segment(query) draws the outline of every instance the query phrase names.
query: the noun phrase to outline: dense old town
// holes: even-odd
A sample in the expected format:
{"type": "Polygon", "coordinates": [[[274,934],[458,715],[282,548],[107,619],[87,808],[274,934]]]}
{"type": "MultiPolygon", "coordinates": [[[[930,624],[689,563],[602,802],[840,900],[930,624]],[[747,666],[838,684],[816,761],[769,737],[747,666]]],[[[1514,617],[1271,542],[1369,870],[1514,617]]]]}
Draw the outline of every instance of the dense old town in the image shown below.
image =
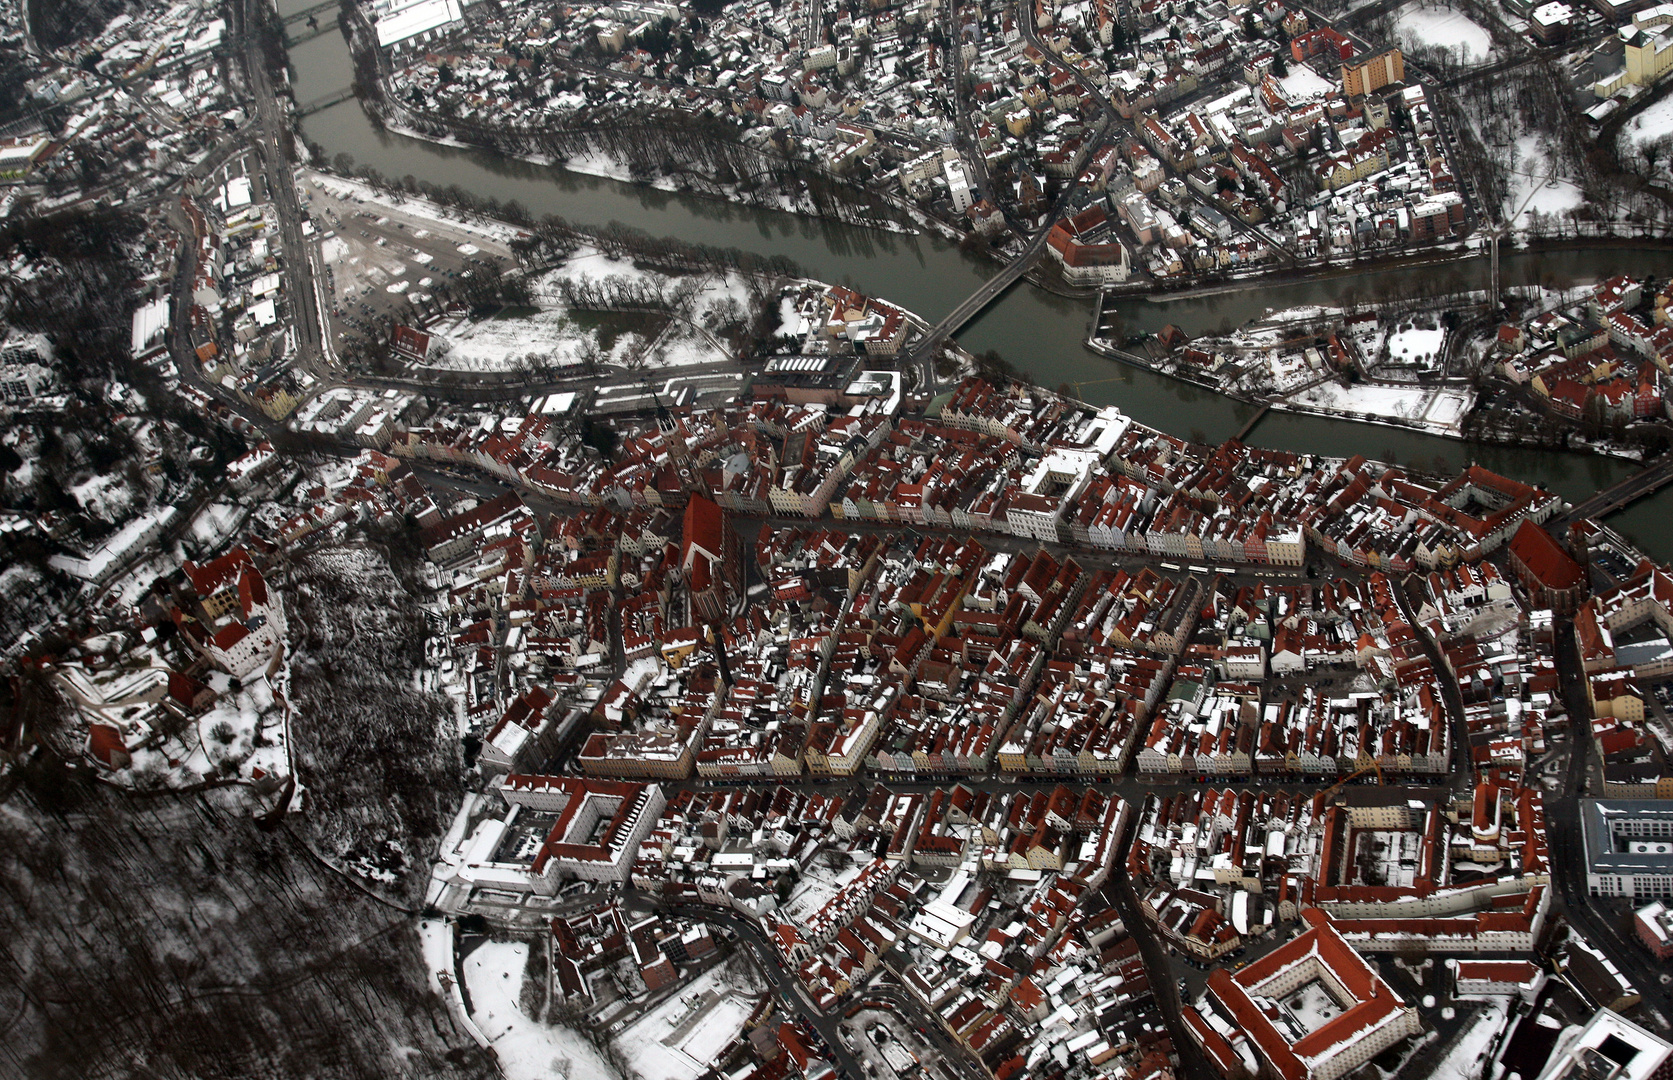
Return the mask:
{"type": "Polygon", "coordinates": [[[1673,5],[1637,0],[612,0],[0,0],[0,892],[0,1076],[643,1080],[1673,1080],[1673,181],[1673,5]]]}

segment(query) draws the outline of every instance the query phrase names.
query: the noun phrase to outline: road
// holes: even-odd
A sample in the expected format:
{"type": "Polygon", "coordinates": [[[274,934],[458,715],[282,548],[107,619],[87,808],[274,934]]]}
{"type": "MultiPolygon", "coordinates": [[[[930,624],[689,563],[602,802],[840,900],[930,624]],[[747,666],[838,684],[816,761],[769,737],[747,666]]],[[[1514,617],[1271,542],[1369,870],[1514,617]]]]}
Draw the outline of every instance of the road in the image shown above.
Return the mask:
{"type": "Polygon", "coordinates": [[[1625,975],[1642,995],[1645,1005],[1658,1011],[1664,1019],[1673,1019],[1673,992],[1659,980],[1667,967],[1654,962],[1645,949],[1593,906],[1586,883],[1586,866],[1581,832],[1580,801],[1585,793],[1592,742],[1589,720],[1590,707],[1585,688],[1585,677],[1570,621],[1562,619],[1557,628],[1557,664],[1562,693],[1569,719],[1569,767],[1561,792],[1546,797],[1545,810],[1552,879],[1567,919],[1625,975]]]}
{"type": "Polygon", "coordinates": [[[867,986],[848,1007],[871,1006],[882,1010],[901,1013],[923,1038],[938,1051],[943,1062],[949,1065],[956,1074],[969,1080],[988,1080],[988,1072],[945,1026],[940,1016],[914,995],[896,984],[883,983],[867,986]]]}
{"type": "Polygon", "coordinates": [[[739,941],[753,957],[769,983],[769,992],[785,1014],[798,1016],[825,1044],[820,1048],[843,1077],[858,1080],[866,1075],[839,1036],[838,1015],[821,1013],[806,995],[794,973],[784,967],[777,954],[758,925],[746,917],[722,908],[704,905],[664,905],[647,898],[654,907],[680,916],[716,924],[734,931],[739,941]]]}
{"type": "Polygon", "coordinates": [[[1451,749],[1452,775],[1456,794],[1465,794],[1471,782],[1472,769],[1469,737],[1461,691],[1451,669],[1445,663],[1438,646],[1429,632],[1416,617],[1416,607],[1407,592],[1404,581],[1390,578],[1394,595],[1408,624],[1414,629],[1416,638],[1429,658],[1435,677],[1441,688],[1443,701],[1448,717],[1452,745],[1451,749]]]}
{"type": "MultiPolygon", "coordinates": [[[[941,344],[1024,276],[1043,252],[1052,227],[1066,213],[1081,190],[1080,167],[1104,144],[1121,121],[1103,94],[1085,78],[1084,74],[1067,65],[1040,44],[1033,31],[1033,6],[1025,0],[1019,0],[1018,17],[1026,38],[1062,68],[1068,70],[1101,107],[1106,118],[1096,134],[1084,145],[1076,170],[1076,177],[1061,193],[1044,223],[1010,262],[919,338],[900,360],[900,368],[920,367],[919,387],[933,394],[938,386],[933,357],[941,344]]],[[[957,81],[960,69],[955,59],[953,66],[955,112],[961,139],[971,147],[965,158],[981,162],[977,189],[991,191],[985,165],[961,103],[957,81]]],[[[949,53],[958,53],[956,36],[949,46],[949,53]]]]}
{"type": "MultiPolygon", "coordinates": [[[[1082,70],[1065,62],[1039,38],[1035,21],[1035,5],[1027,0],[1018,0],[1016,13],[1017,22],[1026,41],[1045,55],[1049,63],[1070,74],[1082,91],[1097,103],[1105,120],[1097,145],[1113,130],[1119,130],[1122,137],[1143,141],[1134,127],[1116,111],[1106,92],[1095,84],[1082,70]]],[[[1200,205],[1214,209],[1235,229],[1273,251],[1280,259],[1293,265],[1297,261],[1296,256],[1257,227],[1242,221],[1236,215],[1220,211],[1193,189],[1188,189],[1193,201],[1200,205]]]]}
{"type": "MultiPolygon", "coordinates": [[[[798,1016],[826,1043],[822,1048],[843,1077],[859,1080],[867,1075],[840,1035],[841,1012],[825,1013],[818,1010],[802,990],[797,976],[786,967],[756,922],[728,909],[705,905],[662,904],[653,897],[634,891],[624,896],[624,904],[643,903],[649,907],[683,917],[712,923],[732,930],[767,979],[770,994],[787,1014],[798,1016]]],[[[898,985],[869,985],[844,1004],[844,1009],[869,1002],[886,1009],[897,1009],[909,1015],[914,1026],[966,1080],[988,1080],[988,1074],[923,1004],[898,985]]]]}
{"type": "MultiPolygon", "coordinates": [[[[1167,573],[1189,573],[1192,564],[1180,557],[1121,551],[1072,542],[1042,543],[1035,539],[1002,532],[981,531],[935,525],[910,525],[866,519],[839,519],[829,514],[811,518],[733,513],[733,521],[756,522],[775,528],[825,529],[851,535],[877,533],[975,538],[988,550],[1027,554],[1043,547],[1056,557],[1073,556],[1085,570],[1151,568],[1167,573]]],[[[409,464],[425,483],[485,498],[499,497],[515,486],[493,479],[468,474],[415,460],[409,464]]],[[[1221,575],[1219,564],[1210,561],[1197,576],[1220,576],[1233,586],[1281,581],[1301,582],[1307,575],[1307,567],[1241,564],[1225,567],[1232,572],[1221,575]]],[[[526,504],[539,513],[570,515],[585,509],[572,503],[563,502],[526,487],[515,487],[522,495],[526,504]]],[[[1331,566],[1332,576],[1356,581],[1370,571],[1361,568],[1331,566]]]]}
{"type": "MultiPolygon", "coordinates": [[[[921,367],[919,386],[933,393],[938,385],[934,367],[934,354],[941,344],[996,298],[1021,279],[1043,252],[1051,229],[1071,204],[1082,186],[1078,176],[1058,198],[1046,220],[1024,247],[999,273],[988,279],[971,295],[921,337],[901,359],[899,366],[903,369],[915,366],[921,367]]],[[[1107,140],[1112,124],[1107,120],[1082,151],[1083,161],[1107,140]]]]}
{"type": "Polygon", "coordinates": [[[1668,455],[1607,489],[1602,490],[1565,513],[1553,519],[1555,525],[1561,525],[1589,517],[1600,517],[1618,510],[1642,497],[1647,496],[1673,480],[1673,455],[1668,455]]]}
{"type": "Polygon", "coordinates": [[[289,324],[295,329],[296,362],[321,377],[328,377],[317,284],[322,276],[314,263],[314,254],[304,235],[293,169],[288,154],[291,143],[289,124],[274,90],[261,47],[249,30],[259,22],[264,0],[245,0],[233,6],[235,32],[245,37],[242,59],[254,106],[254,147],[261,160],[269,198],[277,210],[283,251],[286,301],[290,310],[289,324]]]}

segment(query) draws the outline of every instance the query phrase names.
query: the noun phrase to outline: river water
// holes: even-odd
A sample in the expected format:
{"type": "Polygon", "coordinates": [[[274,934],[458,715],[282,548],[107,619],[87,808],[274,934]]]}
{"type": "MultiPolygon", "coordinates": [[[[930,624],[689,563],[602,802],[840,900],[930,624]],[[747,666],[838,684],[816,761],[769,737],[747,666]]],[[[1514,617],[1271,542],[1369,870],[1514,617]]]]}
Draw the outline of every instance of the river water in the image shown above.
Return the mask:
{"type": "MultiPolygon", "coordinates": [[[[793,215],[676,194],[509,159],[493,153],[440,146],[378,130],[353,99],[304,119],[302,134],[332,157],[342,152],[394,179],[410,175],[444,186],[453,184],[502,201],[516,199],[538,216],[553,213],[581,226],[616,222],[685,241],[789,256],[809,275],[899,303],[933,322],[956,306],[994,269],[935,236],[895,234],[804,219],[793,215]]],[[[958,334],[960,344],[975,353],[993,349],[1044,386],[1074,383],[1085,401],[1116,404],[1139,421],[1172,433],[1222,439],[1240,429],[1253,407],[1096,356],[1084,348],[1091,303],[1056,297],[1022,282],[958,334]]],[[[1475,464],[1549,488],[1575,502],[1631,473],[1634,465],[1591,455],[1476,445],[1386,427],[1273,412],[1261,421],[1248,440],[1253,444],[1298,452],[1346,456],[1354,453],[1431,468],[1475,464]]],[[[1171,321],[1194,333],[1291,306],[1336,302],[1350,286],[1361,296],[1376,296],[1380,284],[1408,282],[1413,275],[1454,275],[1463,286],[1486,285],[1484,260],[1460,260],[1453,266],[1254,287],[1202,298],[1126,303],[1121,312],[1130,330],[1154,330],[1171,321]]],[[[1501,262],[1505,283],[1585,282],[1618,272],[1666,277],[1673,273],[1673,251],[1599,251],[1509,255],[1501,262]]],[[[328,33],[291,50],[295,99],[305,104],[349,85],[353,68],[341,34],[328,33]]],[[[1673,560],[1673,491],[1673,486],[1608,519],[1658,559],[1673,560]]],[[[282,14],[302,9],[314,0],[277,0],[282,14]]]]}

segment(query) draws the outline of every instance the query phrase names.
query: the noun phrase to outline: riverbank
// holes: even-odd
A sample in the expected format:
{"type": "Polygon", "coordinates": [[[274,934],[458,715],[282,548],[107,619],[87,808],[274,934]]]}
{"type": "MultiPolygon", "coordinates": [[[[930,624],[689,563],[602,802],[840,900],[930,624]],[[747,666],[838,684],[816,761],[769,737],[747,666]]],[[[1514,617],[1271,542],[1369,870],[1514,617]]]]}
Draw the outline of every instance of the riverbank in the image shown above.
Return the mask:
{"type": "Polygon", "coordinates": [[[1238,389],[1234,380],[1246,369],[1235,360],[1194,349],[1199,365],[1192,367],[1183,351],[1171,350],[1164,356],[1153,355],[1157,342],[1146,342],[1153,348],[1142,354],[1098,335],[1102,303],[1094,313],[1093,330],[1082,343],[1088,350],[1100,356],[1258,409],[1237,435],[1244,440],[1270,411],[1320,417],[1342,422],[1400,429],[1471,444],[1547,450],[1557,449],[1594,454],[1626,462],[1642,462],[1641,450],[1593,439],[1574,431],[1566,432],[1560,448],[1534,433],[1487,431],[1473,422],[1481,399],[1474,387],[1453,383],[1424,384],[1383,380],[1348,380],[1311,348],[1281,358],[1256,357],[1257,362],[1282,372],[1290,384],[1263,389],[1238,389]],[[1318,366],[1303,366],[1309,358],[1318,366]],[[1216,378],[1214,371],[1230,372],[1216,378]]]}
{"type": "MultiPolygon", "coordinates": [[[[1161,304],[1240,293],[1257,286],[1345,279],[1377,274],[1443,267],[1458,269],[1467,264],[1485,263],[1490,257],[1485,240],[1473,236],[1458,243],[1417,253],[1384,256],[1255,271],[1246,276],[1203,285],[1174,289],[1166,282],[1147,281],[1104,289],[1105,296],[1120,300],[1142,299],[1161,304]]],[[[1535,256],[1567,252],[1607,250],[1611,251],[1673,253],[1673,239],[1616,237],[1610,238],[1535,238],[1511,248],[1505,255],[1535,256]]]]}
{"type": "MultiPolygon", "coordinates": [[[[962,249],[938,230],[911,235],[868,230],[533,165],[481,150],[440,146],[379,129],[355,100],[301,118],[304,136],[331,156],[343,151],[391,179],[412,175],[437,188],[470,192],[478,204],[517,202],[536,220],[551,214],[576,222],[625,223],[647,237],[675,237],[684,244],[787,260],[804,276],[853,288],[936,320],[953,309],[994,273],[994,263],[962,249]]],[[[1197,430],[1214,443],[1238,433],[1258,408],[1156,373],[1109,361],[1084,347],[1090,305],[1022,283],[996,299],[959,333],[959,344],[973,354],[998,353],[1042,386],[1072,385],[1090,405],[1113,405],[1152,428],[1181,433],[1197,430]]],[[[1598,455],[1443,439],[1407,429],[1273,411],[1246,438],[1250,445],[1305,454],[1391,458],[1437,473],[1476,464],[1555,491],[1576,502],[1626,477],[1635,466],[1598,455]]],[[[1390,285],[1397,293],[1411,289],[1411,278],[1437,273],[1434,267],[1313,281],[1304,279],[1230,291],[1211,298],[1153,302],[1141,296],[1118,304],[1128,335],[1176,324],[1194,337],[1280,309],[1313,304],[1339,306],[1390,285]]],[[[1504,253],[1501,279],[1507,284],[1603,278],[1620,273],[1673,277],[1673,250],[1587,250],[1584,243],[1569,251],[1504,253]]],[[[331,33],[291,48],[297,100],[325,99],[355,78],[342,36],[331,33]]],[[[1673,558],[1673,536],[1662,527],[1673,508],[1673,487],[1622,511],[1610,521],[1663,557],[1673,558]]],[[[1461,261],[1462,288],[1485,288],[1485,259],[1461,261]]],[[[282,14],[305,9],[310,0],[277,0],[282,14]]]]}

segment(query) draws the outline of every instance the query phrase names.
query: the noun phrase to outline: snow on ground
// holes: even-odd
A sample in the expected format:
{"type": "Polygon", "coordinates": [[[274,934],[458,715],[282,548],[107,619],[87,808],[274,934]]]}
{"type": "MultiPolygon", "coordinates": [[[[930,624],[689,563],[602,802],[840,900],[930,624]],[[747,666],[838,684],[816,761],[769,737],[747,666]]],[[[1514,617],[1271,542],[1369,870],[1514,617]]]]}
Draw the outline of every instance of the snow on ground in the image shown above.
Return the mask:
{"type": "Polygon", "coordinates": [[[1488,57],[1493,50],[1489,33],[1462,13],[1443,7],[1431,7],[1425,1],[1402,8],[1395,18],[1396,34],[1417,45],[1430,45],[1462,50],[1464,62],[1480,61],[1488,57]]]}
{"type": "Polygon", "coordinates": [[[580,347],[593,336],[571,323],[560,306],[524,317],[473,321],[462,317],[429,327],[430,334],[445,341],[444,351],[433,354],[424,366],[432,369],[480,371],[512,371],[530,357],[546,358],[552,364],[566,366],[581,363],[580,347]]]}
{"type": "Polygon", "coordinates": [[[1303,64],[1296,64],[1291,67],[1288,75],[1279,80],[1285,99],[1297,104],[1322,98],[1336,86],[1335,81],[1319,75],[1308,66],[1303,64]]]}
{"type": "Polygon", "coordinates": [[[164,506],[146,512],[132,519],[85,559],[63,554],[53,555],[49,560],[51,565],[67,573],[85,580],[97,580],[109,572],[135,548],[144,543],[150,543],[179,513],[173,506],[164,506]]]}
{"type": "Polygon", "coordinates": [[[1623,125],[1623,135],[1634,144],[1640,144],[1651,141],[1663,135],[1673,134],[1673,98],[1665,98],[1648,106],[1638,115],[1623,125]]]}
{"type": "Polygon", "coordinates": [[[574,155],[564,161],[563,168],[573,172],[630,183],[633,179],[627,166],[604,153],[595,150],[583,155],[574,155]]]}
{"type": "Polygon", "coordinates": [[[232,503],[215,502],[207,506],[193,521],[190,528],[190,537],[207,550],[219,550],[240,527],[246,512],[244,508],[232,503]]]}
{"type": "Polygon", "coordinates": [[[1476,1080],[1484,1074],[1485,1064],[1482,1059],[1507,1019],[1506,998],[1496,998],[1484,1007],[1451,1045],[1447,1054],[1429,1073],[1431,1080],[1476,1080]]]}
{"type": "Polygon", "coordinates": [[[454,319],[429,328],[446,343],[442,353],[427,360],[427,367],[450,370],[503,371],[537,361],[563,366],[581,363],[588,343],[597,341],[595,330],[571,317],[563,299],[562,282],[660,288],[666,296],[682,286],[693,291],[680,308],[684,318],[671,320],[652,342],[632,331],[617,336],[604,362],[624,364],[642,354],[647,367],[673,367],[731,359],[726,347],[706,331],[747,316],[750,305],[750,287],[741,275],[730,273],[675,279],[636,267],[631,261],[584,248],[565,263],[530,284],[540,310],[531,315],[477,321],[454,319]]]}
{"type": "Polygon", "coordinates": [[[1373,420],[1402,420],[1435,430],[1455,430],[1458,423],[1473,403],[1472,391],[1462,388],[1437,388],[1412,385],[1358,384],[1345,387],[1332,380],[1298,392],[1286,399],[1292,403],[1314,409],[1350,414],[1373,420]]]}
{"type": "Polygon", "coordinates": [[[1316,1030],[1330,1020],[1342,1013],[1342,1009],[1321,982],[1315,981],[1305,985],[1295,992],[1285,1001],[1285,1005],[1292,1016],[1300,1023],[1303,1030],[1316,1030]]]}
{"type": "Polygon", "coordinates": [[[441,976],[453,970],[453,937],[451,924],[444,920],[422,920],[419,926],[422,950],[427,970],[427,975],[432,991],[440,995],[444,995],[441,976]]]}
{"type": "Polygon", "coordinates": [[[846,885],[855,879],[866,864],[864,860],[854,860],[840,870],[834,871],[827,867],[818,859],[807,866],[800,881],[784,907],[783,914],[792,923],[799,922],[816,913],[846,885]]]}
{"type": "Polygon", "coordinates": [[[95,474],[85,482],[72,487],[69,492],[83,512],[96,519],[109,522],[119,522],[125,518],[134,501],[135,493],[125,476],[117,473],[95,474]]]}
{"type": "Polygon", "coordinates": [[[705,973],[620,1034],[615,1045],[626,1056],[632,1068],[644,1076],[678,1080],[695,1080],[713,1064],[723,1049],[739,1035],[754,1006],[756,999],[741,994],[724,981],[724,966],[705,973]]]}
{"type": "Polygon", "coordinates": [[[541,1024],[523,1014],[518,1004],[529,947],[525,942],[485,942],[463,960],[463,974],[472,1008],[472,1018],[490,1042],[506,1080],[619,1080],[618,1075],[584,1037],[568,1027],[541,1024]]]}
{"type": "Polygon", "coordinates": [[[1438,356],[1445,340],[1445,331],[1440,329],[1407,329],[1394,332],[1389,339],[1389,357],[1393,363],[1420,363],[1438,356]]]}
{"type": "Polygon", "coordinates": [[[525,234],[520,227],[477,215],[468,214],[421,197],[405,194],[397,196],[357,180],[309,169],[301,173],[304,179],[339,198],[353,198],[363,202],[396,208],[409,216],[427,219],[443,230],[473,234],[505,245],[525,234]]]}
{"type": "Polygon", "coordinates": [[[1524,136],[1517,139],[1515,161],[1511,174],[1508,208],[1516,217],[1514,228],[1527,228],[1530,211],[1536,210],[1545,215],[1561,214],[1579,207],[1584,201],[1584,195],[1576,185],[1564,179],[1556,178],[1554,167],[1547,159],[1538,136],[1524,136]]]}
{"type": "Polygon", "coordinates": [[[781,338],[802,339],[809,330],[809,321],[801,315],[797,303],[797,295],[792,292],[781,297],[779,309],[779,328],[774,335],[781,338]]]}

